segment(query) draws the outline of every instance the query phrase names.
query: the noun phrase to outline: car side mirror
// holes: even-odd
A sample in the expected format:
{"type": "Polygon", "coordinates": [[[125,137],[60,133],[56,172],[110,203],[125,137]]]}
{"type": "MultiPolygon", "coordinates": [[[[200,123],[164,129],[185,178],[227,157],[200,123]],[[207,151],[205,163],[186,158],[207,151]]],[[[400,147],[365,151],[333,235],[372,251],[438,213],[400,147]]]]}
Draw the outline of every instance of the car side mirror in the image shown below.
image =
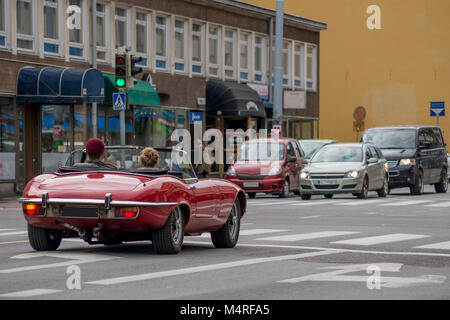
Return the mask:
{"type": "Polygon", "coordinates": [[[367,160],[368,165],[369,164],[373,164],[378,163],[378,159],[376,158],[371,158],[367,160]]]}
{"type": "Polygon", "coordinates": [[[297,158],[294,156],[288,156],[287,158],[287,162],[290,163],[292,163],[297,161],[297,158]]]}
{"type": "Polygon", "coordinates": [[[303,158],[302,163],[306,165],[307,164],[309,164],[309,159],[307,159],[303,158]]]}

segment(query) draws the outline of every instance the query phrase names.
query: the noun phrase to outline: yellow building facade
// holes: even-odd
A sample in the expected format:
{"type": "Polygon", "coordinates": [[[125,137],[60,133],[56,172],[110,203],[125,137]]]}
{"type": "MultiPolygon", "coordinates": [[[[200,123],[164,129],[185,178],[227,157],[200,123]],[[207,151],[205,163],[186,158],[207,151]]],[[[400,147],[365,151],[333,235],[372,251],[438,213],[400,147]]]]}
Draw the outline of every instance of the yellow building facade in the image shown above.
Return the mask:
{"type": "MultiPolygon", "coordinates": [[[[320,67],[320,113],[319,132],[320,138],[335,139],[344,142],[351,142],[359,139],[361,135],[354,131],[354,109],[361,105],[366,109],[365,128],[388,125],[417,124],[436,124],[438,119],[430,116],[430,101],[445,101],[446,107],[450,108],[450,0],[285,0],[285,12],[291,14],[327,23],[328,30],[321,32],[320,67]]],[[[450,144],[450,110],[447,115],[439,118],[439,123],[444,132],[446,141],[450,144]]],[[[247,3],[276,10],[276,0],[245,0],[247,3]]]]}

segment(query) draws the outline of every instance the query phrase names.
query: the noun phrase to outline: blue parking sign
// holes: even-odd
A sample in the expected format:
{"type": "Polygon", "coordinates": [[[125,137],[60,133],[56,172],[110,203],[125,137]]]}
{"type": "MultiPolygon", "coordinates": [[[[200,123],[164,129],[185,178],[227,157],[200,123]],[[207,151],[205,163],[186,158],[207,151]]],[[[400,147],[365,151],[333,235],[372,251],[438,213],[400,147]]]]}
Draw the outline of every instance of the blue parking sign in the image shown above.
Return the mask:
{"type": "Polygon", "coordinates": [[[433,117],[440,117],[445,116],[445,102],[443,101],[439,101],[441,102],[431,102],[430,105],[430,116],[433,117]]]}
{"type": "Polygon", "coordinates": [[[126,97],[125,93],[113,93],[113,110],[118,111],[122,111],[126,110],[126,97]]]}

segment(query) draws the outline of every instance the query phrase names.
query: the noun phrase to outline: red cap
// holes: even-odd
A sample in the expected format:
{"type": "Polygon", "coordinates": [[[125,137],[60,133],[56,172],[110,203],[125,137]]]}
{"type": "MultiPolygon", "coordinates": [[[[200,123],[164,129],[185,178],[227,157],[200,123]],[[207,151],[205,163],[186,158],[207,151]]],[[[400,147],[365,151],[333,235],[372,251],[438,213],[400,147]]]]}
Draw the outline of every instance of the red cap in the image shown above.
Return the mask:
{"type": "Polygon", "coordinates": [[[103,153],[105,149],[105,146],[102,140],[98,138],[92,138],[87,142],[86,147],[86,152],[89,153],[103,153]]]}

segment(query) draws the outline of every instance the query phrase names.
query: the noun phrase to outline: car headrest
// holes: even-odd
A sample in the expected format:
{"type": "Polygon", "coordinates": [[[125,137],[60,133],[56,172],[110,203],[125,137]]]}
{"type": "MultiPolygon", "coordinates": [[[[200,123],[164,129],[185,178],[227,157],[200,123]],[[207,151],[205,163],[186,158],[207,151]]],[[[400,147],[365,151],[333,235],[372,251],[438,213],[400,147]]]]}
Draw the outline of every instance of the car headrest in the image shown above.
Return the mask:
{"type": "Polygon", "coordinates": [[[76,163],[71,167],[81,169],[87,168],[85,169],[90,168],[98,168],[100,167],[96,164],[92,163],[76,163]]]}

